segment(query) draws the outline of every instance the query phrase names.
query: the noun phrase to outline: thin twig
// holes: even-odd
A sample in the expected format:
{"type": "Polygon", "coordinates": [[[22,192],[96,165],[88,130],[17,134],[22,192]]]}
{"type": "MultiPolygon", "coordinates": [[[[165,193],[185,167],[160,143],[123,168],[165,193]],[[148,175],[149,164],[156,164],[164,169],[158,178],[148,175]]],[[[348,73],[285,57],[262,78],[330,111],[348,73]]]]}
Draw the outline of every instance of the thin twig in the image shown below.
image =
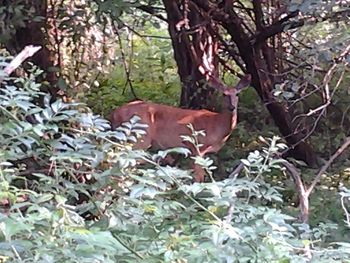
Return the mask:
{"type": "Polygon", "coordinates": [[[346,221],[349,228],[350,226],[350,215],[347,209],[344,201],[345,197],[343,195],[341,198],[341,205],[344,212],[346,216],[346,221]]]}
{"type": "Polygon", "coordinates": [[[232,218],[233,218],[234,208],[234,202],[232,201],[231,200],[230,205],[228,209],[227,215],[225,220],[226,224],[231,224],[232,218]]]}
{"type": "Polygon", "coordinates": [[[325,112],[327,108],[331,103],[333,97],[334,97],[335,93],[339,86],[343,78],[344,74],[341,74],[341,75],[334,88],[332,92],[333,93],[330,93],[329,84],[333,76],[336,71],[338,64],[345,61],[346,57],[350,54],[350,44],[349,44],[340,55],[336,58],[334,63],[333,64],[329,69],[326,74],[323,80],[323,83],[325,95],[325,103],[317,108],[309,111],[307,114],[301,114],[295,118],[294,119],[305,116],[310,116],[316,113],[316,112],[320,112],[316,120],[313,125],[312,129],[301,139],[298,142],[291,146],[292,149],[302,142],[306,140],[312,135],[316,128],[321,118],[325,112]]]}
{"type": "Polygon", "coordinates": [[[114,30],[117,36],[118,41],[120,49],[122,62],[124,67],[124,69],[126,76],[126,80],[125,85],[123,89],[123,94],[125,91],[125,89],[127,85],[129,85],[131,92],[136,100],[138,98],[136,94],[132,84],[130,68],[126,60],[126,55],[123,48],[122,41],[118,28],[114,26],[114,30]]]}

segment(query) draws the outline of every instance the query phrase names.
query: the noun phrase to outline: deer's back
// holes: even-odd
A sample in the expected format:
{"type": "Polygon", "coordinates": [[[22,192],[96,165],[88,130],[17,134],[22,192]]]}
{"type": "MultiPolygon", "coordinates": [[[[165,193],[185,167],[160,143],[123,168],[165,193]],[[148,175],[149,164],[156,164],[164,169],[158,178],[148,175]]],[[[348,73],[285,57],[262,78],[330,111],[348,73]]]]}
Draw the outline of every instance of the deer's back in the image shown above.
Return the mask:
{"type": "Polygon", "coordinates": [[[146,138],[154,148],[163,149],[180,146],[189,148],[193,150],[191,145],[182,142],[180,135],[184,135],[191,136],[191,131],[187,126],[190,122],[196,130],[205,130],[206,137],[199,137],[199,141],[203,146],[203,151],[212,145],[217,145],[217,148],[221,148],[222,143],[231,132],[231,113],[227,112],[223,113],[218,113],[205,110],[195,110],[183,109],[170,106],[146,102],[140,101],[135,101],[122,106],[112,112],[111,117],[112,129],[113,129],[130,120],[132,116],[136,115],[141,118],[140,122],[148,125],[146,138]]]}

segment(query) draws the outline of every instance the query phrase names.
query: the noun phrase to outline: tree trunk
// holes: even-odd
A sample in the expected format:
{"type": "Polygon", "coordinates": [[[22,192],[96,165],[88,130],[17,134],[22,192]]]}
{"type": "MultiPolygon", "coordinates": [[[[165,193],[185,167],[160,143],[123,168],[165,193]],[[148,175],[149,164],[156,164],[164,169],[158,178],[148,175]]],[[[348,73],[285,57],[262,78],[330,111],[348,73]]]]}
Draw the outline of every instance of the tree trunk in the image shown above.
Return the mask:
{"type": "Polygon", "coordinates": [[[210,14],[210,19],[215,21],[223,27],[230,36],[238,51],[239,59],[237,57],[237,53],[233,52],[231,47],[225,49],[232,57],[236,57],[236,60],[242,62],[238,64],[243,72],[248,73],[252,75],[252,85],[255,89],[266,106],[271,115],[290,148],[289,153],[295,158],[306,162],[309,166],[313,167],[317,166],[317,157],[311,146],[304,141],[304,136],[301,132],[294,129],[292,121],[293,117],[286,106],[278,102],[272,94],[273,86],[280,81],[277,76],[281,73],[277,71],[279,67],[278,62],[274,53],[274,47],[268,42],[270,38],[263,39],[251,38],[266,30],[265,20],[263,16],[262,2],[258,0],[253,0],[253,7],[255,22],[256,32],[250,32],[246,30],[247,26],[239,16],[233,9],[233,1],[225,1],[225,7],[221,8],[206,0],[192,0],[203,13],[210,14]]]}
{"type": "MultiPolygon", "coordinates": [[[[38,21],[31,19],[24,27],[16,29],[16,32],[13,36],[13,38],[5,43],[6,48],[13,54],[19,53],[25,46],[29,45],[42,46],[41,50],[34,55],[30,60],[44,71],[46,76],[44,78],[50,85],[43,87],[44,91],[48,91],[51,95],[53,100],[55,100],[58,94],[57,94],[59,90],[57,86],[57,77],[54,70],[54,59],[52,54],[48,46],[48,38],[47,34],[48,30],[47,8],[48,8],[46,0],[32,0],[27,2],[27,8],[34,8],[35,12],[34,16],[43,18],[38,21]]],[[[14,5],[13,3],[9,3],[9,5],[14,5]]]]}
{"type": "Polygon", "coordinates": [[[208,23],[206,24],[203,23],[204,18],[202,16],[189,1],[188,4],[181,5],[180,1],[166,0],[162,0],[166,9],[169,28],[168,29],[172,40],[172,44],[174,52],[174,56],[178,67],[178,71],[182,84],[182,88],[180,106],[187,108],[198,109],[202,108],[211,109],[215,108],[215,102],[213,94],[214,90],[208,86],[204,76],[198,69],[200,64],[207,63],[213,75],[218,77],[218,43],[215,37],[211,33],[213,25],[208,23]]]}

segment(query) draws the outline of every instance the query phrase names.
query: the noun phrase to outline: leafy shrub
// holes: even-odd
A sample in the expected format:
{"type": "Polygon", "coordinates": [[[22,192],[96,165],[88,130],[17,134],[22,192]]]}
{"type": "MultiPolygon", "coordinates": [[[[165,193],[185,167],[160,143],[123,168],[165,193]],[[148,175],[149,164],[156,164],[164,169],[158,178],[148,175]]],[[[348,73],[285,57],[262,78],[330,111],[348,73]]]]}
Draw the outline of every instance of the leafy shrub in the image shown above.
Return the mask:
{"type": "Polygon", "coordinates": [[[135,118],[116,131],[111,131],[107,121],[91,113],[90,109],[80,104],[64,103],[60,100],[50,103],[50,98],[39,91],[40,85],[34,81],[40,71],[34,68],[21,78],[7,78],[2,84],[0,92],[0,146],[2,150],[0,154],[0,257],[3,262],[266,262],[305,262],[309,260],[305,253],[305,244],[311,246],[313,260],[320,262],[337,262],[350,259],[349,244],[332,245],[329,249],[320,248],[316,240],[324,240],[330,226],[324,224],[317,229],[310,229],[306,226],[293,223],[295,219],[263,204],[281,202],[281,196],[275,188],[263,182],[261,175],[275,169],[280,169],[278,161],[270,157],[283,146],[272,139],[270,147],[253,153],[244,161],[248,178],[230,178],[223,181],[203,184],[191,183],[189,172],[177,168],[158,165],[156,157],[144,151],[132,150],[131,144],[142,132],[142,126],[135,118]],[[40,97],[44,98],[44,106],[38,106],[35,102],[40,97]],[[142,166],[137,163],[141,159],[148,164],[142,166]]]}

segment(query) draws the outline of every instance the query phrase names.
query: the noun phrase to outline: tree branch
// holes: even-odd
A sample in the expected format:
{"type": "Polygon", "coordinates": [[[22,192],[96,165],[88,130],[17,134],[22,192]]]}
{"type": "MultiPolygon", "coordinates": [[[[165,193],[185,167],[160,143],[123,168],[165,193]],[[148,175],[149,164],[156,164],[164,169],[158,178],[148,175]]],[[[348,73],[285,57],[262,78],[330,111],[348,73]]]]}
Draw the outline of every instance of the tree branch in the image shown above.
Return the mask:
{"type": "Polygon", "coordinates": [[[306,192],[308,196],[311,192],[319,181],[321,177],[329,167],[339,155],[340,155],[349,147],[350,143],[350,137],[347,137],[344,143],[339,148],[330,158],[321,168],[314,179],[309,187],[306,192]]]}
{"type": "Polygon", "coordinates": [[[294,165],[289,162],[285,160],[283,163],[284,167],[288,170],[295,184],[299,199],[300,216],[299,216],[302,222],[307,224],[309,219],[309,194],[308,194],[305,186],[301,178],[300,173],[294,165]]]}
{"type": "MultiPolygon", "coordinates": [[[[32,56],[38,51],[42,48],[39,46],[28,45],[7,65],[3,71],[8,76],[17,68],[28,58],[32,56]]],[[[4,76],[0,76],[0,84],[3,80],[4,76]]]]}
{"type": "Polygon", "coordinates": [[[156,17],[161,20],[165,22],[168,22],[168,20],[160,14],[159,15],[158,10],[160,10],[164,11],[164,9],[151,6],[145,5],[139,5],[141,6],[137,6],[137,8],[151,15],[156,17]]]}
{"type": "Polygon", "coordinates": [[[259,44],[263,42],[267,39],[286,30],[289,30],[301,27],[307,24],[314,24],[330,20],[338,21],[342,19],[339,18],[349,19],[350,10],[343,10],[338,12],[332,13],[324,17],[310,17],[304,18],[294,21],[288,21],[288,20],[297,16],[300,12],[298,10],[289,14],[275,23],[266,28],[262,31],[257,33],[254,37],[251,42],[253,44],[259,44]]]}

